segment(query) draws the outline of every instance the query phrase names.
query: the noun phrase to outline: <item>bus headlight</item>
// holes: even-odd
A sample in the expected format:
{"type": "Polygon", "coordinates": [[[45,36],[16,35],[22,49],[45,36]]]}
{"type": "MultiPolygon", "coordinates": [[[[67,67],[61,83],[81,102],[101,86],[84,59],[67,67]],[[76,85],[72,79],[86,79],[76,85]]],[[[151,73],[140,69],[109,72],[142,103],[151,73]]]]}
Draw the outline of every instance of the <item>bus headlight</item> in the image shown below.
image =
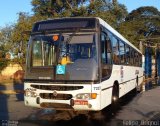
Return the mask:
{"type": "Polygon", "coordinates": [[[26,97],[30,97],[31,96],[31,92],[29,91],[25,91],[25,95],[26,97]]]}
{"type": "Polygon", "coordinates": [[[31,92],[31,97],[36,97],[37,95],[37,93],[35,92],[31,92]]]}
{"type": "Polygon", "coordinates": [[[96,99],[97,95],[97,93],[81,93],[76,95],[76,99],[82,99],[87,100],[92,99],[96,99]]]}
{"type": "Polygon", "coordinates": [[[25,96],[28,97],[36,97],[37,95],[37,93],[35,92],[29,91],[25,91],[25,96]]]}

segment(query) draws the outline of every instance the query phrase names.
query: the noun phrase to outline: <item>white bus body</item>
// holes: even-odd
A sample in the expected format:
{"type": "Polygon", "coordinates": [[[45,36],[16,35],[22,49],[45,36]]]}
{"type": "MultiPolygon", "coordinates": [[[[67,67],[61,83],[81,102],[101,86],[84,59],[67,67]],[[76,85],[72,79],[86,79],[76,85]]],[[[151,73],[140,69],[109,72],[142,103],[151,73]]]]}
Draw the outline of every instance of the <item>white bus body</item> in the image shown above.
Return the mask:
{"type": "MultiPolygon", "coordinates": [[[[139,65],[129,65],[127,58],[123,64],[115,64],[113,61],[113,56],[112,59],[111,67],[110,76],[106,79],[102,79],[101,72],[98,72],[97,78],[99,78],[97,82],[92,82],[88,83],[88,80],[76,81],[65,81],[61,80],[55,81],[50,81],[51,77],[49,75],[45,75],[45,72],[52,74],[53,71],[46,67],[46,71],[38,70],[38,66],[31,70],[30,65],[34,57],[30,53],[32,52],[31,49],[32,40],[30,40],[28,49],[27,66],[28,71],[26,72],[25,79],[24,88],[25,92],[24,101],[26,106],[29,106],[41,108],[53,108],[63,110],[69,109],[80,110],[91,110],[96,111],[101,110],[112,103],[114,87],[117,86],[118,98],[119,98],[126,94],[130,91],[134,89],[142,83],[143,79],[143,70],[142,65],[139,60],[139,65]],[[40,74],[36,79],[32,79],[36,74],[40,74]],[[37,71],[39,72],[33,72],[35,74],[31,74],[33,70],[37,71]],[[42,74],[39,73],[44,73],[44,77],[42,74]],[[30,60],[29,57],[33,57],[30,60]]],[[[138,54],[141,60],[141,52],[121,35],[110,26],[106,22],[99,18],[95,18],[98,22],[99,31],[95,31],[97,32],[95,36],[97,42],[100,41],[101,32],[100,28],[102,27],[106,29],[110,33],[115,36],[118,41],[123,41],[124,47],[127,51],[126,46],[127,45],[129,49],[134,49],[134,52],[138,54]]],[[[97,69],[102,72],[101,67],[101,58],[99,57],[97,61],[100,62],[97,69]]],[[[84,69],[79,68],[79,72],[85,71],[85,67],[84,69]]],[[[83,31],[78,31],[78,33],[72,33],[74,34],[83,33],[83,31]]],[[[112,51],[111,55],[113,55],[113,47],[112,51]]],[[[98,57],[101,56],[100,51],[98,57]]],[[[55,74],[55,76],[61,76],[55,74]]],[[[99,43],[95,45],[100,45],[99,43]]],[[[72,40],[69,42],[72,43],[72,40]]],[[[98,46],[97,49],[100,49],[98,46]]],[[[35,62],[38,64],[38,61],[35,62]]],[[[130,60],[132,60],[131,58],[130,56],[130,60]]],[[[73,39],[75,38],[70,38],[73,39]]],[[[131,56],[130,52],[129,53],[131,56]]]]}

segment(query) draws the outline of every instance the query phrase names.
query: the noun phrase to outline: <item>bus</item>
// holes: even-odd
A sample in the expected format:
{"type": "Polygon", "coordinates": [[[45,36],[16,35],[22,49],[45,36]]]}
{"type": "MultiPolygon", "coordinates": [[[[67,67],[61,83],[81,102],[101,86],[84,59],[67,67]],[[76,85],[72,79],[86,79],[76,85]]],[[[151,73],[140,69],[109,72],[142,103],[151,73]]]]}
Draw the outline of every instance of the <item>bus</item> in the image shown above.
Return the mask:
{"type": "Polygon", "coordinates": [[[40,108],[53,108],[56,110],[73,110],[77,111],[81,110],[88,111],[99,111],[110,105],[115,103],[120,98],[132,90],[135,89],[142,84],[143,78],[142,57],[142,53],[132,44],[103,20],[98,17],[70,17],[68,18],[63,18],[53,19],[36,22],[33,27],[31,33],[27,48],[26,69],[25,73],[24,88],[25,93],[24,98],[25,105],[40,108]]]}

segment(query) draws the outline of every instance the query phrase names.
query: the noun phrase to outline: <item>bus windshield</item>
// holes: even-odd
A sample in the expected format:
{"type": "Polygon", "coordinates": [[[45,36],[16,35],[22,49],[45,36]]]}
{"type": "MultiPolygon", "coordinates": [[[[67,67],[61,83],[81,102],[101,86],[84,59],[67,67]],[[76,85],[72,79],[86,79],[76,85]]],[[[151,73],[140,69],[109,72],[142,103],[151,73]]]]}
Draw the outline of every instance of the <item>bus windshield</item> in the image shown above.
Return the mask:
{"type": "Polygon", "coordinates": [[[96,40],[96,35],[95,33],[91,33],[87,32],[89,33],[65,33],[57,34],[39,35],[35,35],[31,37],[31,42],[30,40],[31,46],[31,53],[30,57],[31,59],[30,67],[34,69],[34,74],[36,71],[36,69],[52,69],[52,73],[50,72],[49,71],[47,75],[47,71],[43,70],[43,72],[37,72],[38,73],[33,75],[38,77],[39,79],[44,77],[42,76],[45,75],[44,79],[45,78],[48,78],[54,80],[66,80],[64,81],[71,80],[97,80],[98,71],[98,67],[96,40]]]}

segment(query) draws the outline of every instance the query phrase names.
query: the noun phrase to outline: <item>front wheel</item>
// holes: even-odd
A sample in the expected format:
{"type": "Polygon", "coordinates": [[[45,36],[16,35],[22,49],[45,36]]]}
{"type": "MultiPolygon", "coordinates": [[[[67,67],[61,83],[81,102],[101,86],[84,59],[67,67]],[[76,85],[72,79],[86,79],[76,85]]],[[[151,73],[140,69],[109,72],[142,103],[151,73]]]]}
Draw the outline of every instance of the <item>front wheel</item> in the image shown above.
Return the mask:
{"type": "Polygon", "coordinates": [[[111,105],[112,113],[115,114],[115,113],[118,109],[120,105],[119,104],[119,89],[117,85],[115,85],[113,86],[112,95],[112,99],[111,103],[112,101],[111,105]]]}

